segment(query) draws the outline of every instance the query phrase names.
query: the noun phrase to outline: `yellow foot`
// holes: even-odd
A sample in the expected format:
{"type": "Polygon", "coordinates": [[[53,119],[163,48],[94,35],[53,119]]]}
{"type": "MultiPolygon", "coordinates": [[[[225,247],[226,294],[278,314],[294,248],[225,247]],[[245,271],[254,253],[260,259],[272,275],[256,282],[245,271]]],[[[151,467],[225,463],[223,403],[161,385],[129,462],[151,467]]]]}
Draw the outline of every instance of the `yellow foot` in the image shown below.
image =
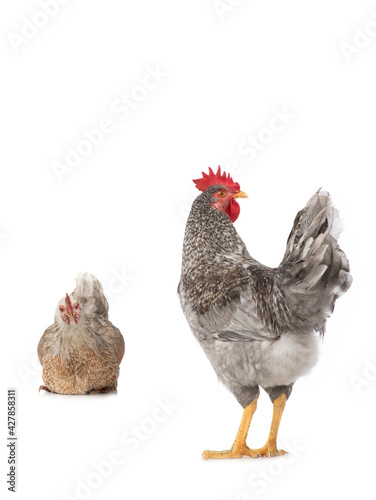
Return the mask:
{"type": "Polygon", "coordinates": [[[233,449],[221,451],[215,451],[205,450],[202,454],[203,459],[207,460],[210,459],[225,459],[242,458],[245,454],[244,449],[243,449],[237,448],[239,449],[233,449]]]}
{"type": "Polygon", "coordinates": [[[247,447],[246,444],[246,439],[251,421],[253,415],[256,410],[257,400],[257,395],[254,400],[244,409],[242,420],[236,437],[234,442],[230,450],[219,451],[215,451],[205,450],[202,455],[203,459],[226,459],[241,458],[246,455],[253,456],[246,452],[247,447]]]}
{"type": "Polygon", "coordinates": [[[42,390],[44,390],[48,392],[51,392],[46,386],[42,385],[39,387],[38,393],[39,392],[42,390]]]}
{"type": "Polygon", "coordinates": [[[104,388],[96,390],[92,390],[89,394],[91,395],[100,394],[98,393],[103,393],[116,392],[116,388],[114,387],[108,387],[104,388]]]}
{"type": "Polygon", "coordinates": [[[273,457],[282,455],[287,454],[287,452],[283,450],[277,450],[276,445],[275,445],[268,443],[259,449],[251,449],[247,446],[244,453],[249,456],[254,457],[252,458],[263,457],[273,457]]]}

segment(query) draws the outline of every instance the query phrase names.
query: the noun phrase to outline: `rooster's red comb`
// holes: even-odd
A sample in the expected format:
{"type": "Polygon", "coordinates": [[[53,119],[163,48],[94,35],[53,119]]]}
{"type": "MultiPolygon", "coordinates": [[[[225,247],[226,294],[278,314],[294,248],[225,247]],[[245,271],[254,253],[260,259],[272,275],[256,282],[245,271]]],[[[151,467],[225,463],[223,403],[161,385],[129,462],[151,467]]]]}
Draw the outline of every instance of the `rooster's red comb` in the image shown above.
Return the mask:
{"type": "Polygon", "coordinates": [[[209,174],[202,173],[203,177],[192,181],[195,183],[197,189],[201,191],[205,191],[209,186],[213,185],[218,184],[226,186],[230,189],[235,191],[240,189],[239,183],[235,183],[231,177],[230,174],[226,174],[226,172],[221,173],[221,169],[219,165],[216,175],[213,171],[209,166],[209,174]]]}

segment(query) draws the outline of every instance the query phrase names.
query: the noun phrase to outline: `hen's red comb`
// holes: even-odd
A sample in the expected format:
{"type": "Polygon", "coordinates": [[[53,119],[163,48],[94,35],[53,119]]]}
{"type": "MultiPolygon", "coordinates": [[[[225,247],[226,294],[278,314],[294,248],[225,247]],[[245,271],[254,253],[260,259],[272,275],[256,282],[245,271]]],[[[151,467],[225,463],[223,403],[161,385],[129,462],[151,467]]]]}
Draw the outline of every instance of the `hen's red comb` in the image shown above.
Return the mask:
{"type": "Polygon", "coordinates": [[[197,189],[201,191],[205,191],[208,187],[212,185],[219,184],[226,186],[230,189],[235,191],[240,189],[239,183],[235,183],[229,174],[226,174],[224,171],[221,175],[221,169],[219,165],[216,175],[213,171],[209,166],[209,175],[202,172],[203,176],[202,178],[194,180],[193,181],[195,184],[197,189]]]}
{"type": "Polygon", "coordinates": [[[67,293],[66,294],[65,300],[66,304],[66,308],[68,312],[72,311],[73,313],[73,309],[71,304],[70,299],[67,293]]]}

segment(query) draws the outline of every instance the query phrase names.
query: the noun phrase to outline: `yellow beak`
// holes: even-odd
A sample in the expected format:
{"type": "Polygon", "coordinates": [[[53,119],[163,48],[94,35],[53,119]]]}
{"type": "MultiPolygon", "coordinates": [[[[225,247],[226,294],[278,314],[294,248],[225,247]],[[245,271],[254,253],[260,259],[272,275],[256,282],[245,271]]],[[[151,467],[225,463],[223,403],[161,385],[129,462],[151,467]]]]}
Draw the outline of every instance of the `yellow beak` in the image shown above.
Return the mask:
{"type": "Polygon", "coordinates": [[[248,196],[245,192],[241,191],[237,193],[236,192],[235,196],[233,196],[234,199],[241,198],[248,198],[248,196]]]}

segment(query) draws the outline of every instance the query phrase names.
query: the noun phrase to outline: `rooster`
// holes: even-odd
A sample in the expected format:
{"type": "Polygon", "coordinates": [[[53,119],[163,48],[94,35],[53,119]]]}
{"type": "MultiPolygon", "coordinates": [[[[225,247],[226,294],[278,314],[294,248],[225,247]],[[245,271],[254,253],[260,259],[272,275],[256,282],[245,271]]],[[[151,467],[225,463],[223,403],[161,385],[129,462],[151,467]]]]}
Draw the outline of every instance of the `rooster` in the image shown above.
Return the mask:
{"type": "Polygon", "coordinates": [[[44,383],[39,389],[62,394],[91,394],[111,392],[116,390],[119,371],[119,366],[124,354],[124,341],[121,333],[108,319],[108,303],[103,293],[102,285],[94,276],[84,272],[76,277],[76,287],[71,295],[66,294],[57,305],[54,324],[47,328],[40,340],[38,347],[38,356],[43,369],[42,375],[44,383]]]}
{"type": "Polygon", "coordinates": [[[236,231],[233,224],[239,216],[240,208],[237,198],[248,198],[235,181],[219,168],[216,174],[209,168],[209,173],[194,181],[197,188],[202,192],[193,203],[186,226],[183,248],[182,272],[178,292],[183,311],[191,329],[210,361],[219,379],[233,394],[244,410],[240,426],[231,449],[223,451],[203,451],[203,459],[216,459],[283,455],[285,451],[277,448],[277,435],[284,408],[295,381],[311,370],[318,360],[318,336],[324,334],[326,321],[333,311],[336,299],[348,290],[353,279],[349,273],[349,261],[336,242],[342,228],[338,212],[333,206],[328,193],[320,189],[310,199],[304,209],[297,214],[288,240],[285,254],[278,268],[266,267],[250,256],[244,243],[236,231]],[[245,442],[260,392],[259,387],[265,389],[273,404],[273,415],[269,436],[265,445],[259,449],[249,448],[245,442]]]}

